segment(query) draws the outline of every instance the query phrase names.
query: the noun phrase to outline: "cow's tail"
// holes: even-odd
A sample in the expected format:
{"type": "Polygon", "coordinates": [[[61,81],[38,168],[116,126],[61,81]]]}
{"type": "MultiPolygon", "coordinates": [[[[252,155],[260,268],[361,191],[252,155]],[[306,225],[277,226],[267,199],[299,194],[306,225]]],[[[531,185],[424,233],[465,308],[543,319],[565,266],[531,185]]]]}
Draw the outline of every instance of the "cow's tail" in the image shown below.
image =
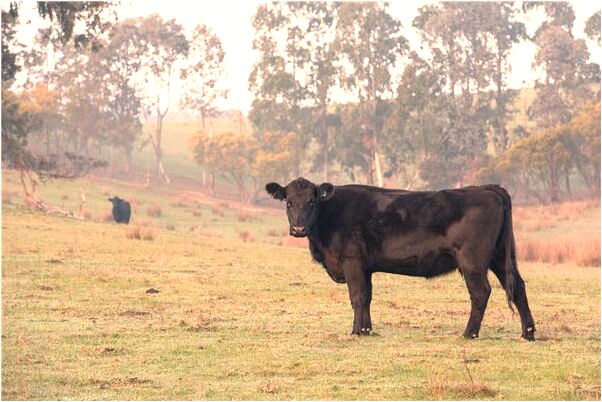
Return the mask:
{"type": "Polygon", "coordinates": [[[513,232],[512,217],[512,207],[511,198],[507,191],[500,186],[490,184],[489,189],[497,194],[501,197],[503,203],[504,217],[500,239],[502,240],[502,244],[497,246],[503,248],[505,256],[504,265],[503,269],[505,274],[505,283],[504,287],[506,292],[509,308],[514,312],[513,304],[514,302],[515,276],[515,271],[517,270],[516,261],[516,256],[515,241],[513,232]]]}

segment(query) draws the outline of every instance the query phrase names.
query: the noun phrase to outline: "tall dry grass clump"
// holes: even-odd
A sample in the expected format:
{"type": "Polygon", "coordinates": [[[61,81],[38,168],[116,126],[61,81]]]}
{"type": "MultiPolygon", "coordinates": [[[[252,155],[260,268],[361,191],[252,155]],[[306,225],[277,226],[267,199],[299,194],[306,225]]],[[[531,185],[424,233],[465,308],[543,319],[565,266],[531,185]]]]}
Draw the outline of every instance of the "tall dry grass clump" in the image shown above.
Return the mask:
{"type": "Polygon", "coordinates": [[[153,241],[155,237],[155,231],[150,228],[141,227],[136,225],[134,226],[130,226],[125,229],[125,237],[128,239],[145,240],[149,241],[153,241]]]}
{"type": "Polygon", "coordinates": [[[111,222],[114,220],[113,216],[111,212],[100,212],[96,217],[97,220],[105,222],[111,222]]]}
{"type": "Polygon", "coordinates": [[[152,204],[147,207],[147,212],[148,216],[155,217],[160,217],[162,213],[161,209],[158,205],[154,204],[152,204]]]}
{"type": "Polygon", "coordinates": [[[255,241],[255,239],[253,235],[248,231],[246,230],[241,230],[243,231],[238,231],[239,238],[244,242],[251,242],[255,241]]]}
{"type": "Polygon", "coordinates": [[[550,264],[573,263],[582,266],[600,267],[600,238],[584,239],[548,239],[544,240],[525,237],[516,240],[517,256],[519,261],[550,263],[550,264]]]}
{"type": "Polygon", "coordinates": [[[217,206],[212,206],[211,209],[211,211],[213,215],[223,217],[224,215],[224,210],[217,206]]]}
{"type": "Polygon", "coordinates": [[[254,220],[255,219],[255,215],[253,213],[245,211],[239,211],[236,216],[238,221],[241,222],[250,222],[254,220]]]}

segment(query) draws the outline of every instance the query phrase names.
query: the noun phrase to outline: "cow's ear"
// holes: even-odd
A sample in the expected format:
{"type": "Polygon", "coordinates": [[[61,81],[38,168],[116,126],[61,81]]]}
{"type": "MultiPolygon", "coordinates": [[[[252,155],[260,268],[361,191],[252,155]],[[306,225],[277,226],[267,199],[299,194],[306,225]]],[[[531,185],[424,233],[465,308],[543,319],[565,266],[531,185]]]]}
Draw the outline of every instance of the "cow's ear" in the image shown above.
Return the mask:
{"type": "Polygon", "coordinates": [[[285,188],[278,184],[279,183],[272,182],[267,184],[265,188],[268,194],[269,194],[275,199],[280,200],[284,200],[286,197],[286,192],[285,188]]]}
{"type": "Polygon", "coordinates": [[[325,201],[330,199],[334,196],[335,190],[334,186],[330,183],[325,182],[320,185],[318,189],[318,195],[320,200],[325,201]]]}

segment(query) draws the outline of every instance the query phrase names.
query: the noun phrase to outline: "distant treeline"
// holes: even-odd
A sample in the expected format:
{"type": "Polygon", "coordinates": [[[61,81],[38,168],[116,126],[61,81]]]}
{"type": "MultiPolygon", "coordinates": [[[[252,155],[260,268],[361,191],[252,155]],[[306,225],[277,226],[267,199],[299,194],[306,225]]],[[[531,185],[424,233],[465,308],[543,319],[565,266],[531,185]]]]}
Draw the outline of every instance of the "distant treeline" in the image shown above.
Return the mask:
{"type": "MultiPolygon", "coordinates": [[[[600,65],[590,62],[586,41],[573,36],[574,11],[569,2],[440,2],[421,7],[411,25],[421,37],[418,44],[407,41],[400,22],[391,15],[387,2],[273,2],[259,5],[253,18],[253,47],[258,56],[248,80],[254,98],[249,115],[253,133],[208,133],[204,120],[215,113],[215,100],[225,96],[223,67],[224,51],[219,38],[202,23],[188,36],[180,24],[156,15],[114,22],[109,2],[39,2],[37,11],[48,25],[39,31],[31,50],[21,50],[16,41],[20,2],[2,11],[2,162],[26,172],[67,177],[102,165],[104,161],[130,166],[135,144],[150,145],[156,156],[156,176],[169,184],[169,176],[162,162],[163,123],[173,103],[173,82],[183,81],[180,108],[194,111],[201,119],[201,132],[191,143],[192,156],[212,177],[219,174],[235,182],[244,200],[256,199],[265,180],[285,181],[300,175],[331,181],[353,181],[407,188],[439,188],[485,182],[499,182],[517,193],[546,202],[568,197],[577,190],[600,194],[600,65]],[[517,108],[518,91],[508,88],[510,50],[523,41],[532,41],[537,48],[533,68],[540,72],[528,110],[517,108]],[[535,32],[529,33],[524,22],[535,13],[546,17],[535,32]],[[153,121],[152,131],[143,135],[141,120],[153,121]],[[527,113],[522,125],[517,123],[517,113],[527,113]],[[79,157],[76,170],[69,155],[79,157]],[[20,71],[26,78],[15,84],[20,71]]],[[[600,11],[587,19],[585,33],[600,50],[600,11]]]]}

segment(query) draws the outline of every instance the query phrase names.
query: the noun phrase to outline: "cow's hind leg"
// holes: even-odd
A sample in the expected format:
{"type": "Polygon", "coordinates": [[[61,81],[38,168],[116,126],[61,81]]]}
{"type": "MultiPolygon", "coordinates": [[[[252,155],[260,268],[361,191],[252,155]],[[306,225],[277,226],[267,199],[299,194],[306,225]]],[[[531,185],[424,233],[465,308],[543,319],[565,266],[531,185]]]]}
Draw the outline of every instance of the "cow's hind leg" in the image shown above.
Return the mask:
{"type": "MultiPolygon", "coordinates": [[[[514,303],[519,313],[521,321],[521,336],[525,339],[531,341],[535,340],[535,324],[529,306],[527,297],[525,284],[517,269],[514,269],[513,276],[514,276],[513,297],[514,303]]],[[[492,270],[500,282],[503,288],[506,290],[506,272],[504,268],[505,257],[495,259],[492,265],[492,270]]]]}
{"type": "Polygon", "coordinates": [[[462,270],[464,277],[470,295],[471,309],[469,320],[464,333],[464,337],[471,339],[478,338],[481,324],[485,311],[491,291],[491,288],[487,278],[486,272],[484,273],[477,270],[462,270]]]}

